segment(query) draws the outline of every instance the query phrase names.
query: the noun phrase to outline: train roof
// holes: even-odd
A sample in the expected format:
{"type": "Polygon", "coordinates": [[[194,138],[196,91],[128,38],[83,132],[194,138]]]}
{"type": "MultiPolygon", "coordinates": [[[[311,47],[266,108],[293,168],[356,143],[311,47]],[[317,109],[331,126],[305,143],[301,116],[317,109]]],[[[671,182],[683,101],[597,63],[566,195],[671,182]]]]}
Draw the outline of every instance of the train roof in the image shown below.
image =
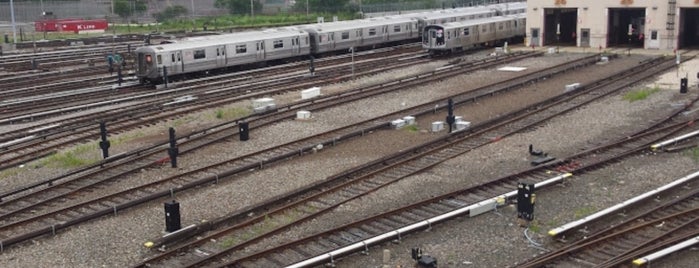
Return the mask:
{"type": "Polygon", "coordinates": [[[442,24],[431,24],[425,27],[430,28],[441,28],[446,30],[471,26],[489,23],[492,23],[508,21],[516,19],[521,19],[525,18],[525,14],[517,14],[513,15],[501,16],[496,16],[488,18],[484,18],[471,20],[455,22],[451,22],[442,24]]]}
{"type": "Polygon", "coordinates": [[[357,20],[342,21],[318,24],[300,25],[299,28],[306,30],[317,32],[333,32],[351,30],[362,28],[378,27],[403,23],[416,22],[413,18],[393,17],[379,17],[376,18],[357,20]]]}
{"type": "Polygon", "coordinates": [[[276,28],[259,31],[253,31],[203,36],[189,38],[177,41],[175,43],[155,45],[147,46],[158,51],[163,51],[187,49],[200,47],[203,45],[208,45],[212,46],[229,44],[234,43],[241,43],[264,40],[299,36],[300,35],[308,35],[308,33],[296,27],[286,27],[282,28],[276,28]]]}
{"type": "Polygon", "coordinates": [[[456,15],[460,16],[467,15],[474,15],[486,13],[497,10],[501,11],[512,10],[521,10],[525,11],[527,6],[525,2],[514,2],[516,3],[497,4],[481,6],[477,6],[467,7],[452,9],[447,9],[432,11],[405,14],[401,16],[423,19],[439,19],[443,18],[452,17],[456,15]]]}

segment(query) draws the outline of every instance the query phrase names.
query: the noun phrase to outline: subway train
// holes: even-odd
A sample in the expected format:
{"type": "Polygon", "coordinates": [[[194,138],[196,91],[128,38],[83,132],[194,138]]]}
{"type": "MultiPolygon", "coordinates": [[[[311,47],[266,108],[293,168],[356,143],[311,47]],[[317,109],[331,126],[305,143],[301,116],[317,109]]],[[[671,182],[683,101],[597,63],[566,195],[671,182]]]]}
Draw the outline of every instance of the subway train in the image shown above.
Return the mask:
{"type": "Polygon", "coordinates": [[[524,37],[525,33],[525,14],[512,14],[514,15],[497,16],[473,20],[427,25],[423,33],[422,40],[422,46],[432,55],[436,55],[447,54],[458,51],[467,50],[472,47],[494,45],[506,41],[515,41],[524,37]]]}
{"type": "Polygon", "coordinates": [[[420,39],[424,28],[428,25],[438,23],[460,22],[498,17],[504,14],[523,14],[526,9],[526,2],[471,7],[357,20],[310,24],[255,31],[216,35],[185,39],[166,44],[153,45],[141,47],[136,50],[137,67],[136,74],[141,83],[160,84],[166,77],[172,77],[181,75],[237,66],[256,65],[263,65],[269,62],[299,58],[318,57],[329,53],[346,52],[350,48],[371,48],[420,39]]]}

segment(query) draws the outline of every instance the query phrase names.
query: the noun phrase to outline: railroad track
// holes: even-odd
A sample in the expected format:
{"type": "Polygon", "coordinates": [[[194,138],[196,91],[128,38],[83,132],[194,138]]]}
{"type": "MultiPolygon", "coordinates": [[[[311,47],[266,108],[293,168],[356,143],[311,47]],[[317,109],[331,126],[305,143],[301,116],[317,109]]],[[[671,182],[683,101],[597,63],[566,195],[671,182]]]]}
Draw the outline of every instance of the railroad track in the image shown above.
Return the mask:
{"type": "MultiPolygon", "coordinates": [[[[129,106],[96,113],[92,115],[79,117],[75,119],[64,119],[54,124],[48,123],[40,128],[33,127],[18,129],[14,131],[0,134],[0,149],[4,153],[0,158],[0,170],[42,157],[49,153],[55,152],[60,147],[92,139],[100,134],[94,132],[98,121],[103,121],[110,125],[110,132],[117,132],[127,130],[149,122],[155,122],[175,116],[256,97],[272,95],[307,88],[319,82],[315,80],[307,80],[304,74],[294,73],[273,78],[273,83],[264,81],[231,85],[215,90],[206,89],[220,82],[201,84],[196,92],[194,88],[179,88],[168,91],[159,91],[141,95],[137,97],[112,100],[105,103],[118,103],[146,98],[158,97],[153,100],[148,100],[137,103],[133,103],[129,106]],[[186,102],[188,106],[183,108],[182,105],[167,105],[173,102],[172,93],[177,93],[179,97],[190,97],[191,101],[186,102]],[[260,92],[258,88],[267,89],[260,92]]],[[[323,78],[327,80],[337,81],[352,78],[345,73],[341,72],[334,75],[323,78]]],[[[403,62],[392,60],[395,64],[387,64],[386,68],[395,67],[402,67],[416,62],[412,61],[403,62]]],[[[359,75],[374,73],[374,69],[359,70],[359,75]]],[[[366,62],[366,68],[377,65],[372,62],[366,62]]],[[[457,67],[467,67],[475,63],[465,63],[457,67]]],[[[73,109],[85,109],[91,106],[78,106],[73,109]]],[[[375,92],[379,87],[370,87],[375,92]]],[[[310,103],[316,100],[310,100],[304,103],[310,103]]],[[[354,92],[365,90],[360,88],[354,92]]],[[[11,121],[6,119],[0,122],[11,121]]]]}
{"type": "MultiPolygon", "coordinates": [[[[690,190],[676,189],[672,195],[665,195],[671,200],[658,204],[654,197],[647,198],[643,203],[650,203],[651,208],[633,217],[626,217],[623,221],[610,224],[601,221],[596,224],[610,227],[588,233],[585,237],[558,249],[521,264],[519,267],[538,267],[552,265],[561,266],[578,265],[582,264],[598,267],[609,267],[630,266],[633,259],[699,235],[699,190],[695,187],[690,190]]],[[[693,185],[697,185],[696,181],[693,185]]]]}
{"type": "MultiPolygon", "coordinates": [[[[178,87],[171,90],[157,91],[144,94],[134,93],[127,94],[120,98],[115,98],[96,103],[82,105],[54,110],[51,114],[63,113],[74,110],[82,110],[128,102],[132,103],[128,106],[71,118],[64,118],[54,123],[46,123],[40,127],[27,127],[0,134],[0,149],[4,153],[0,160],[0,170],[45,156],[49,152],[54,152],[62,146],[73,144],[92,139],[96,136],[93,132],[98,122],[103,121],[109,123],[111,132],[123,131],[151,122],[155,122],[175,116],[252,98],[283,93],[307,88],[318,83],[318,79],[333,80],[350,79],[342,72],[320,76],[315,79],[308,79],[303,72],[292,73],[275,76],[269,76],[263,81],[251,81],[257,76],[240,79],[223,87],[220,81],[210,82],[192,81],[191,84],[201,83],[187,87],[178,87]],[[179,98],[188,98],[181,104],[174,103],[179,98]],[[218,90],[210,90],[214,86],[218,90]],[[183,104],[189,105],[183,108],[183,104]]],[[[364,75],[376,72],[375,66],[383,68],[396,68],[422,61],[422,59],[416,58],[403,62],[393,60],[394,63],[378,64],[372,60],[358,65],[363,66],[356,75],[364,75]]],[[[44,116],[49,113],[41,112],[8,119],[0,119],[0,123],[9,123],[19,120],[26,120],[44,116]]],[[[101,94],[110,94],[114,91],[108,87],[98,90],[101,94]]],[[[48,98],[44,100],[52,102],[54,98],[48,98]]],[[[140,91],[137,86],[132,91],[140,91]]],[[[18,107],[25,101],[14,105],[18,107]]]]}
{"type": "MultiPolygon", "coordinates": [[[[528,108],[528,115],[516,116],[524,111],[514,112],[490,126],[483,126],[474,135],[456,134],[423,146],[405,149],[406,153],[384,158],[347,173],[339,174],[328,179],[334,184],[312,185],[313,188],[296,191],[293,196],[280,197],[276,202],[286,204],[272,209],[274,201],[266,202],[258,208],[237,212],[225,218],[212,220],[198,226],[193,226],[184,231],[169,236],[161,241],[156,241],[151,245],[156,247],[166,244],[169,240],[182,239],[194,236],[200,236],[202,232],[214,229],[222,229],[210,235],[171,250],[145,261],[138,267],[153,266],[165,267],[186,265],[191,266],[205,265],[215,258],[231,258],[261,240],[282,231],[291,226],[325,213],[342,204],[367,194],[403,178],[422,171],[451,158],[492,142],[492,137],[505,136],[528,128],[550,118],[551,114],[560,114],[560,107],[555,107],[568,102],[576,102],[573,106],[582,105],[587,102],[580,99],[572,100],[550,100],[553,104],[540,103],[528,108]],[[250,233],[260,233],[253,230],[270,230],[259,236],[246,239],[250,233]],[[261,215],[251,218],[245,215],[261,215]],[[231,246],[229,241],[238,241],[231,246]]],[[[595,99],[603,96],[598,90],[591,94],[582,94],[581,98],[595,99]]],[[[280,266],[280,263],[272,264],[265,265],[280,266]]]]}
{"type": "MultiPolygon", "coordinates": [[[[80,106],[94,107],[93,103],[109,104],[121,99],[136,100],[143,98],[151,98],[153,94],[141,94],[148,89],[143,86],[136,86],[132,77],[125,77],[125,86],[115,89],[113,85],[117,80],[113,76],[108,79],[80,79],[73,83],[56,83],[52,85],[50,94],[45,94],[37,96],[17,97],[6,96],[5,100],[0,103],[0,109],[4,112],[0,117],[0,123],[11,123],[31,121],[52,116],[79,109],[86,109],[80,106]],[[80,89],[68,91],[56,91],[54,87],[67,87],[80,89]]],[[[215,87],[219,91],[226,91],[238,93],[249,91],[254,92],[263,88],[288,86],[291,81],[309,86],[324,78],[329,79],[342,77],[350,66],[346,64],[341,64],[349,61],[348,56],[337,56],[318,60],[316,76],[309,78],[304,63],[298,62],[258,70],[210,76],[187,80],[170,84],[178,90],[166,92],[182,95],[189,94],[203,94],[215,87]]],[[[361,75],[380,66],[384,68],[396,68],[410,64],[418,64],[425,59],[416,58],[403,62],[399,61],[400,57],[420,56],[422,52],[417,50],[415,46],[400,46],[391,48],[376,50],[372,53],[358,53],[356,60],[357,75],[361,75]]],[[[24,89],[4,91],[6,95],[33,91],[34,87],[24,89]]]]}
{"type": "MultiPolygon", "coordinates": [[[[501,178],[470,188],[461,190],[364,219],[359,220],[340,227],[325,231],[281,245],[273,245],[263,244],[263,239],[274,241],[270,235],[254,237],[232,247],[226,248],[197,245],[213,239],[222,239],[222,235],[202,237],[195,247],[189,248],[193,253],[187,254],[173,250],[173,254],[187,257],[180,263],[187,267],[280,267],[284,266],[303,267],[332,262],[336,259],[351,253],[367,250],[373,244],[394,239],[398,239],[412,232],[425,229],[452,217],[469,214],[473,216],[494,209],[500,200],[504,203],[516,196],[517,183],[521,181],[537,183],[537,191],[574,173],[578,174],[599,168],[628,156],[648,150],[650,144],[690,128],[694,121],[683,121],[680,108],[676,113],[643,131],[617,141],[570,156],[549,164],[501,178]],[[262,249],[253,253],[248,253],[254,249],[262,249]]],[[[275,218],[266,215],[267,226],[279,226],[279,229],[266,228],[267,233],[277,234],[291,226],[291,223],[275,222],[275,218]]],[[[142,263],[137,266],[142,267],[150,264],[142,263]]],[[[683,237],[697,236],[693,233],[683,237]]],[[[164,263],[165,267],[175,262],[164,263]]],[[[695,219],[692,223],[696,231],[695,219]]]]}
{"type": "MultiPolygon", "coordinates": [[[[230,168],[226,171],[218,173],[214,171],[202,169],[199,174],[199,180],[187,182],[182,180],[191,179],[195,172],[186,174],[160,182],[158,187],[166,190],[153,193],[154,185],[146,185],[132,189],[131,193],[124,192],[72,206],[62,196],[73,195],[80,190],[89,189],[91,184],[101,183],[101,179],[106,180],[110,179],[106,172],[117,173],[116,177],[123,174],[149,166],[162,159],[163,154],[155,154],[143,153],[145,159],[128,167],[118,166],[110,170],[111,164],[103,164],[105,168],[90,179],[81,180],[76,182],[58,183],[55,179],[23,189],[4,194],[3,213],[0,218],[5,224],[5,228],[0,228],[1,235],[8,237],[19,233],[18,229],[29,230],[2,241],[3,245],[7,246],[48,232],[52,232],[80,222],[111,213],[151,200],[203,184],[217,181],[230,175],[261,167],[286,158],[299,155],[312,149],[321,142],[309,139],[297,142],[297,147],[292,150],[284,146],[273,148],[257,153],[257,158],[250,155],[228,161],[246,165],[240,168],[230,168]],[[37,188],[48,184],[56,185],[48,191],[49,195],[37,188]],[[64,208],[57,210],[43,211],[53,202],[53,206],[64,208]],[[26,194],[34,189],[41,194],[32,195],[26,194]],[[97,208],[111,204],[106,211],[97,208]],[[264,157],[265,161],[250,161],[264,157]],[[276,150],[276,155],[269,155],[276,150]],[[80,216],[78,211],[85,211],[80,216]],[[304,141],[311,145],[303,145],[304,141]],[[81,205],[83,209],[75,209],[81,205]],[[9,196],[15,198],[7,200],[9,196]],[[45,224],[51,222],[50,227],[45,224]],[[32,203],[28,206],[25,202],[32,203]]],[[[591,57],[578,62],[563,64],[549,70],[548,75],[595,62],[595,58],[591,57]]],[[[347,138],[364,133],[368,130],[363,130],[343,135],[337,132],[331,135],[332,139],[323,141],[322,144],[331,145],[341,138],[347,138]]],[[[504,90],[514,87],[517,81],[520,85],[530,83],[534,80],[541,79],[539,75],[534,77],[516,79],[504,82],[505,86],[504,90]]],[[[222,135],[209,137],[204,143],[209,144],[230,137],[229,132],[222,135]]],[[[483,87],[480,94],[489,96],[497,92],[493,88],[483,87]]],[[[434,103],[420,107],[423,113],[433,113],[434,103]]],[[[370,125],[368,131],[387,126],[387,119],[383,123],[370,125]]],[[[462,96],[469,100],[477,99],[474,94],[462,96]]],[[[223,162],[218,164],[217,170],[221,170],[224,165],[230,165],[223,162]]],[[[188,151],[184,142],[180,146],[182,152],[188,151]]],[[[194,134],[186,138],[195,138],[194,134]]],[[[161,153],[164,148],[157,148],[161,153]]],[[[396,116],[388,115],[388,119],[396,116]]],[[[406,79],[411,82],[416,79],[406,79]]],[[[439,102],[445,103],[446,99],[439,102]]]]}

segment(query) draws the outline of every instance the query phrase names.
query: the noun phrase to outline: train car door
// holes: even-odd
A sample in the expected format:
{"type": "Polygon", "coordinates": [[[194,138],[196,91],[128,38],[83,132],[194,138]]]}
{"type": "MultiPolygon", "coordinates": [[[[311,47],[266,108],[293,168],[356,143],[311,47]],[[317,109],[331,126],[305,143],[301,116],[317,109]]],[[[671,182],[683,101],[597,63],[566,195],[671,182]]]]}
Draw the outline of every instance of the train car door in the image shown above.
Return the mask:
{"type": "Polygon", "coordinates": [[[264,41],[259,41],[257,42],[256,43],[256,59],[260,60],[264,60],[266,57],[264,41]]]}
{"type": "Polygon", "coordinates": [[[384,40],[387,41],[390,39],[389,31],[388,26],[384,26],[383,28],[384,40]]]}
{"type": "Polygon", "coordinates": [[[474,40],[473,44],[475,45],[480,43],[480,39],[481,31],[480,29],[481,25],[474,25],[473,28],[473,35],[474,33],[473,40],[474,40]]]}
{"type": "Polygon", "coordinates": [[[292,38],[292,51],[294,55],[298,55],[300,51],[300,45],[299,38],[300,37],[296,36],[292,38]]]}
{"type": "Polygon", "coordinates": [[[170,63],[168,67],[169,69],[169,73],[170,73],[174,74],[183,72],[183,68],[182,53],[181,51],[176,51],[170,54],[170,63]]]}
{"type": "Polygon", "coordinates": [[[221,46],[216,49],[216,57],[217,65],[218,67],[222,67],[226,65],[226,53],[225,46],[221,46]]]}

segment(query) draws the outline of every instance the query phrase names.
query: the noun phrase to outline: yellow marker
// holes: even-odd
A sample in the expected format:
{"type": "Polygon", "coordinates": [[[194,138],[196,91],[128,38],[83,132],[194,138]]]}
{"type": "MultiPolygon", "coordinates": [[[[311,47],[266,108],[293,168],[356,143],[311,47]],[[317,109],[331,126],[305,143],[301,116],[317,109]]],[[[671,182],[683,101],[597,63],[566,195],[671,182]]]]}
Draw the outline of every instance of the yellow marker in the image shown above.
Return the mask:
{"type": "Polygon", "coordinates": [[[556,236],[557,234],[558,233],[554,230],[551,230],[547,233],[551,236],[556,236]]]}
{"type": "Polygon", "coordinates": [[[654,146],[653,144],[650,148],[653,150],[656,150],[659,146],[660,145],[656,144],[654,146]]]}
{"type": "Polygon", "coordinates": [[[645,264],[646,262],[646,260],[642,258],[638,259],[635,259],[633,262],[633,264],[637,266],[641,266],[645,264]]]}
{"type": "Polygon", "coordinates": [[[564,178],[566,178],[574,175],[571,173],[567,173],[564,175],[564,178]]]}
{"type": "Polygon", "coordinates": [[[154,246],[154,243],[149,241],[145,243],[144,242],[144,246],[147,248],[150,248],[154,246]]]}

